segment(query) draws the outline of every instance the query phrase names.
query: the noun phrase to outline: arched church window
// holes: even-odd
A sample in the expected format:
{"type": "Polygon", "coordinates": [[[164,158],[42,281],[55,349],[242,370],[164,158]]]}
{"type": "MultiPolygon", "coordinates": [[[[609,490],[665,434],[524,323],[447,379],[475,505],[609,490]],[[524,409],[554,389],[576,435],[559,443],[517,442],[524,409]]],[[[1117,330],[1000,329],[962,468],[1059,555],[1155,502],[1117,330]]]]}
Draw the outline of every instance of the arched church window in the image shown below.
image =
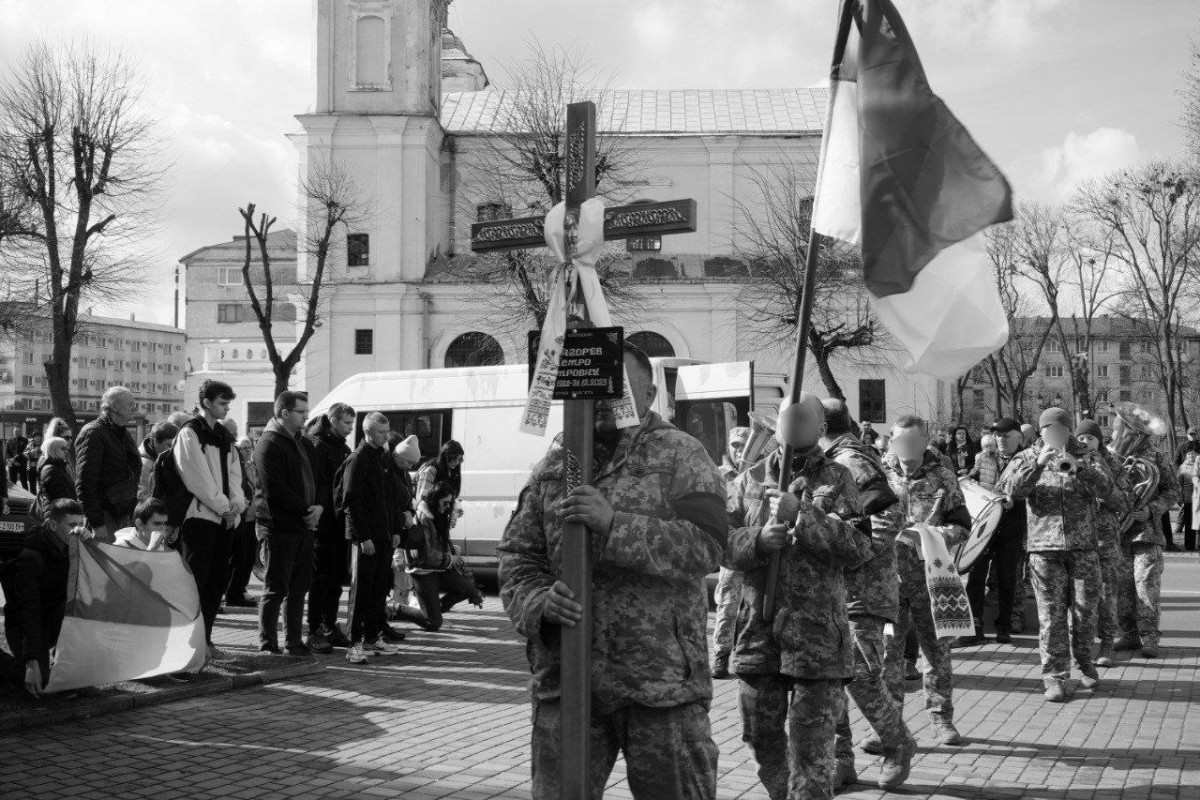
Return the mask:
{"type": "Polygon", "coordinates": [[[384,87],[388,84],[387,71],[387,40],[385,20],[379,16],[360,16],[355,23],[355,84],[359,87],[384,87]]]}
{"type": "Polygon", "coordinates": [[[232,358],[234,359],[238,359],[239,357],[239,350],[235,348],[232,352],[232,358]]]}
{"type": "Polygon", "coordinates": [[[674,348],[666,338],[659,334],[651,331],[639,331],[627,337],[628,341],[636,346],[650,357],[675,357],[674,348]]]}
{"type": "Polygon", "coordinates": [[[449,368],[488,366],[504,364],[503,349],[495,338],[485,333],[474,331],[457,336],[451,343],[446,353],[444,367],[449,368]]]}

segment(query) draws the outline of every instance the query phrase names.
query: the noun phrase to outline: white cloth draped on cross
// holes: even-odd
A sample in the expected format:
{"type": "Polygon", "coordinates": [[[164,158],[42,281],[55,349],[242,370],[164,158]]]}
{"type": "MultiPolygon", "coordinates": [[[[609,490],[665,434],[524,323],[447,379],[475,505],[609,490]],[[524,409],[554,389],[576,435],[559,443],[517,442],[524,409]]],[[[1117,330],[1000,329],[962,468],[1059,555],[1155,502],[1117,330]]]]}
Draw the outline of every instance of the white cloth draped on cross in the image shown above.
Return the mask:
{"type": "MultiPolygon", "coordinates": [[[[544,225],[545,241],[558,262],[553,275],[550,296],[537,354],[534,375],[520,426],[522,432],[538,435],[545,435],[566,334],[569,298],[581,297],[591,324],[597,327],[610,327],[612,323],[595,265],[604,245],[604,203],[598,198],[591,198],[581,205],[574,253],[570,252],[565,225],[566,203],[559,203],[546,215],[544,225]]],[[[624,379],[624,393],[622,399],[611,402],[618,428],[635,427],[639,422],[626,372],[624,379]]]]}

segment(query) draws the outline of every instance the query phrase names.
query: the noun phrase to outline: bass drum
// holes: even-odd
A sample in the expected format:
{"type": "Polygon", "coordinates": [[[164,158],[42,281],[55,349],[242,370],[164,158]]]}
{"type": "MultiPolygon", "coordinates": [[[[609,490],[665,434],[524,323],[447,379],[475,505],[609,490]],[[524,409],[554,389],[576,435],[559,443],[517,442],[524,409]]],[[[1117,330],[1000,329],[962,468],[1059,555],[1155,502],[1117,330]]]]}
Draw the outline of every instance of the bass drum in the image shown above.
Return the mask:
{"type": "Polygon", "coordinates": [[[959,574],[966,574],[975,562],[987,549],[995,532],[1003,513],[1005,496],[987,489],[975,481],[967,478],[960,478],[959,483],[964,495],[967,509],[971,515],[973,522],[969,537],[957,549],[954,555],[959,574]]]}

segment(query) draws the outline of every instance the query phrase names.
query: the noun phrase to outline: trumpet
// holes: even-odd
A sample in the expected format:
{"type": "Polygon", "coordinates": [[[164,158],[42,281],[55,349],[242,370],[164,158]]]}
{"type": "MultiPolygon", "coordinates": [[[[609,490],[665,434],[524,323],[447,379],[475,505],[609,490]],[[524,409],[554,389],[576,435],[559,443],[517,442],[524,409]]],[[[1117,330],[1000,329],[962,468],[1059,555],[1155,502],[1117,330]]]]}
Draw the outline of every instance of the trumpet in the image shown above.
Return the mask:
{"type": "Polygon", "coordinates": [[[1073,456],[1065,450],[1056,456],[1053,462],[1055,469],[1060,473],[1067,475],[1074,475],[1078,470],[1079,464],[1078,459],[1073,456]]]}

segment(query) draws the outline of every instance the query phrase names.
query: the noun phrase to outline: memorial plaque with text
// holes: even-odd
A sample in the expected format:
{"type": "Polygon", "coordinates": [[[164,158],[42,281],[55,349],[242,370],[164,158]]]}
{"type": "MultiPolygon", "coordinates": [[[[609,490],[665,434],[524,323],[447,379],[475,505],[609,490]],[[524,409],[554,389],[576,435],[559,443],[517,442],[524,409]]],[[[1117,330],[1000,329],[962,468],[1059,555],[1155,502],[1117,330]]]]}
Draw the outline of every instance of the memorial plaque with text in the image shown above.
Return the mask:
{"type": "MultiPolygon", "coordinates": [[[[568,329],[566,336],[553,395],[554,400],[596,400],[621,398],[624,388],[623,327],[568,329]]],[[[540,331],[529,331],[529,382],[532,383],[539,346],[540,331]]]]}

